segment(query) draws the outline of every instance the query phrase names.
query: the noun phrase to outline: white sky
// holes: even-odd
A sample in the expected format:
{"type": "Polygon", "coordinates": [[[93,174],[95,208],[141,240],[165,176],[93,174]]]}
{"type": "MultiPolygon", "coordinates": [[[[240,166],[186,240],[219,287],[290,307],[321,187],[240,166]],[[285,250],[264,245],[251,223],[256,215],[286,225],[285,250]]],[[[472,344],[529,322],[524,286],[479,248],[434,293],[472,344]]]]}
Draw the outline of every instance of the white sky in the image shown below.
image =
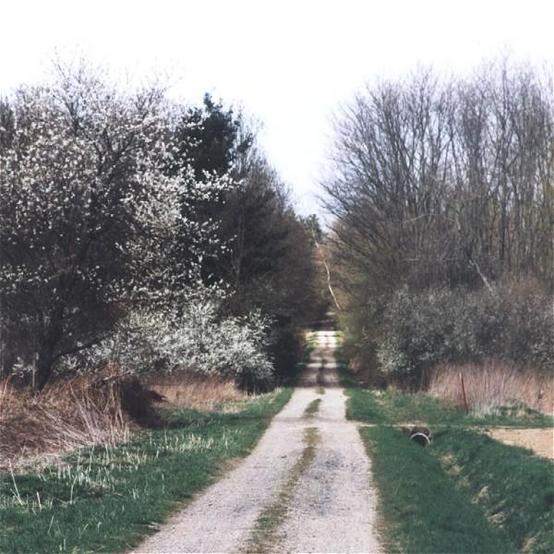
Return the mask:
{"type": "Polygon", "coordinates": [[[294,193],[301,213],[317,212],[318,185],[332,135],[331,115],[366,82],[379,77],[397,76],[414,69],[418,64],[431,65],[442,71],[467,72],[485,58],[506,54],[538,63],[554,63],[554,0],[458,0],[226,0],[93,0],[0,0],[0,94],[20,83],[36,81],[46,76],[56,49],[62,59],[82,56],[120,72],[138,77],[167,72],[175,84],[172,95],[198,103],[206,90],[225,101],[242,105],[247,112],[263,122],[262,141],[270,159],[294,193]]]}

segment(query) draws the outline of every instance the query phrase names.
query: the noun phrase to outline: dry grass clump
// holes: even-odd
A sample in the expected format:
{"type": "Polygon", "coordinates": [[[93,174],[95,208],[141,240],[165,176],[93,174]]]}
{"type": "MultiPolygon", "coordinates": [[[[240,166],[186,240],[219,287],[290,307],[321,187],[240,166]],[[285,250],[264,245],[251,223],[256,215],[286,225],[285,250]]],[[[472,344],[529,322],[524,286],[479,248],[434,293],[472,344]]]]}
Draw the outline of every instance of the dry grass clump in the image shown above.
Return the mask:
{"type": "Polygon", "coordinates": [[[62,454],[77,448],[96,445],[111,446],[128,439],[130,429],[137,423],[156,426],[162,423],[153,405],[163,400],[176,406],[210,411],[220,409],[222,405],[245,400],[247,395],[236,388],[234,381],[215,376],[209,377],[186,373],[170,376],[155,375],[142,378],[130,377],[113,368],[108,368],[96,374],[53,380],[41,393],[34,393],[30,388],[19,386],[8,379],[0,380],[0,470],[13,466],[34,465],[55,461],[62,454]]]}
{"type": "Polygon", "coordinates": [[[165,401],[175,406],[207,411],[216,411],[224,404],[232,402],[239,402],[247,399],[247,393],[238,389],[234,380],[215,375],[211,376],[201,375],[190,372],[179,372],[178,374],[149,376],[143,379],[143,383],[150,389],[163,396],[165,401]]]}
{"type": "Polygon", "coordinates": [[[107,370],[99,374],[52,381],[39,395],[27,388],[18,387],[7,379],[0,382],[0,469],[15,465],[21,465],[31,460],[36,463],[38,457],[47,459],[76,448],[99,444],[114,445],[128,438],[130,418],[124,407],[125,402],[132,404],[131,397],[127,391],[126,379],[113,370],[107,370]]]}
{"type": "Polygon", "coordinates": [[[480,364],[447,364],[437,366],[432,374],[428,390],[429,394],[452,402],[458,405],[463,406],[462,375],[469,409],[476,415],[486,415],[496,412],[500,407],[523,405],[544,413],[554,414],[554,377],[527,370],[523,371],[505,361],[490,359],[480,364]]]}

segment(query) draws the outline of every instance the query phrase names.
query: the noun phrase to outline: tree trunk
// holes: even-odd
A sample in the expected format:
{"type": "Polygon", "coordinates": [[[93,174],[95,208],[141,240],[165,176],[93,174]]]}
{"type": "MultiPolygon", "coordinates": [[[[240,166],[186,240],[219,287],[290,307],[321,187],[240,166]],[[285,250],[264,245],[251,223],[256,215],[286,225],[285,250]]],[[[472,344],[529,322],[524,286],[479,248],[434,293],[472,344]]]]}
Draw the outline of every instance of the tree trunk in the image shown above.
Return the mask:
{"type": "Polygon", "coordinates": [[[47,346],[42,348],[39,353],[36,368],[35,390],[42,391],[50,378],[53,370],[54,359],[53,354],[53,349],[47,346]]]}
{"type": "Polygon", "coordinates": [[[36,367],[36,377],[35,382],[36,390],[42,390],[46,385],[52,374],[54,363],[56,359],[55,352],[63,336],[63,310],[60,306],[51,315],[50,322],[41,340],[36,367]]]}

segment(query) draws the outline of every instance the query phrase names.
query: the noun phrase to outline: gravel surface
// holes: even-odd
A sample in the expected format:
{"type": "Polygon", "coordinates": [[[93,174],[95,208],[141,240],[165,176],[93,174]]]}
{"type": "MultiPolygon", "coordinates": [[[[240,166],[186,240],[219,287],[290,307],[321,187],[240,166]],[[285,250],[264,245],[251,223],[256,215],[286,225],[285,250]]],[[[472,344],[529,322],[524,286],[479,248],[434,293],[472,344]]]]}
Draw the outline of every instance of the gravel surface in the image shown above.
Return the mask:
{"type": "Polygon", "coordinates": [[[346,420],[345,415],[346,398],[342,389],[338,387],[339,381],[333,354],[336,344],[334,332],[320,332],[319,342],[320,347],[315,350],[313,358],[325,359],[323,384],[325,390],[318,410],[310,424],[319,430],[320,442],[313,464],[308,468],[299,484],[287,518],[280,530],[280,539],[273,552],[379,552],[380,548],[374,531],[376,499],[370,487],[370,464],[355,424],[346,420]]]}
{"type": "Polygon", "coordinates": [[[318,342],[298,387],[287,405],[275,418],[253,452],[232,471],[197,497],[182,511],[165,524],[159,532],[144,542],[135,552],[238,552],[245,547],[262,511],[275,500],[295,463],[302,456],[304,430],[309,427],[317,428],[320,436],[314,460],[300,476],[284,521],[275,534],[274,552],[380,552],[375,531],[375,496],[370,487],[370,466],[355,424],[345,420],[345,397],[340,386],[333,355],[336,343],[335,331],[317,331],[318,342]],[[304,412],[307,406],[316,398],[321,398],[318,412],[307,417],[304,412]]]}

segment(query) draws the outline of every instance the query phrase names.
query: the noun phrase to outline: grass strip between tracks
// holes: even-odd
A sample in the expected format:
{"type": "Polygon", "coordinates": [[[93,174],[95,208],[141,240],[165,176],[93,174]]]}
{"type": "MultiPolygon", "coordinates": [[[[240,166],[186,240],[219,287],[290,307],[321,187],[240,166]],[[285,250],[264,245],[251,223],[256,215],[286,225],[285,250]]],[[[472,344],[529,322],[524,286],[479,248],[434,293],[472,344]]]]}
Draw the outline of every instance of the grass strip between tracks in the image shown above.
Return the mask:
{"type": "Polygon", "coordinates": [[[295,493],[298,482],[315,457],[317,445],[320,439],[319,434],[316,428],[311,427],[304,430],[304,448],[299,458],[294,465],[276,497],[262,512],[258,518],[255,526],[243,550],[244,553],[255,554],[262,554],[274,550],[279,541],[279,530],[286,517],[295,493]]]}

